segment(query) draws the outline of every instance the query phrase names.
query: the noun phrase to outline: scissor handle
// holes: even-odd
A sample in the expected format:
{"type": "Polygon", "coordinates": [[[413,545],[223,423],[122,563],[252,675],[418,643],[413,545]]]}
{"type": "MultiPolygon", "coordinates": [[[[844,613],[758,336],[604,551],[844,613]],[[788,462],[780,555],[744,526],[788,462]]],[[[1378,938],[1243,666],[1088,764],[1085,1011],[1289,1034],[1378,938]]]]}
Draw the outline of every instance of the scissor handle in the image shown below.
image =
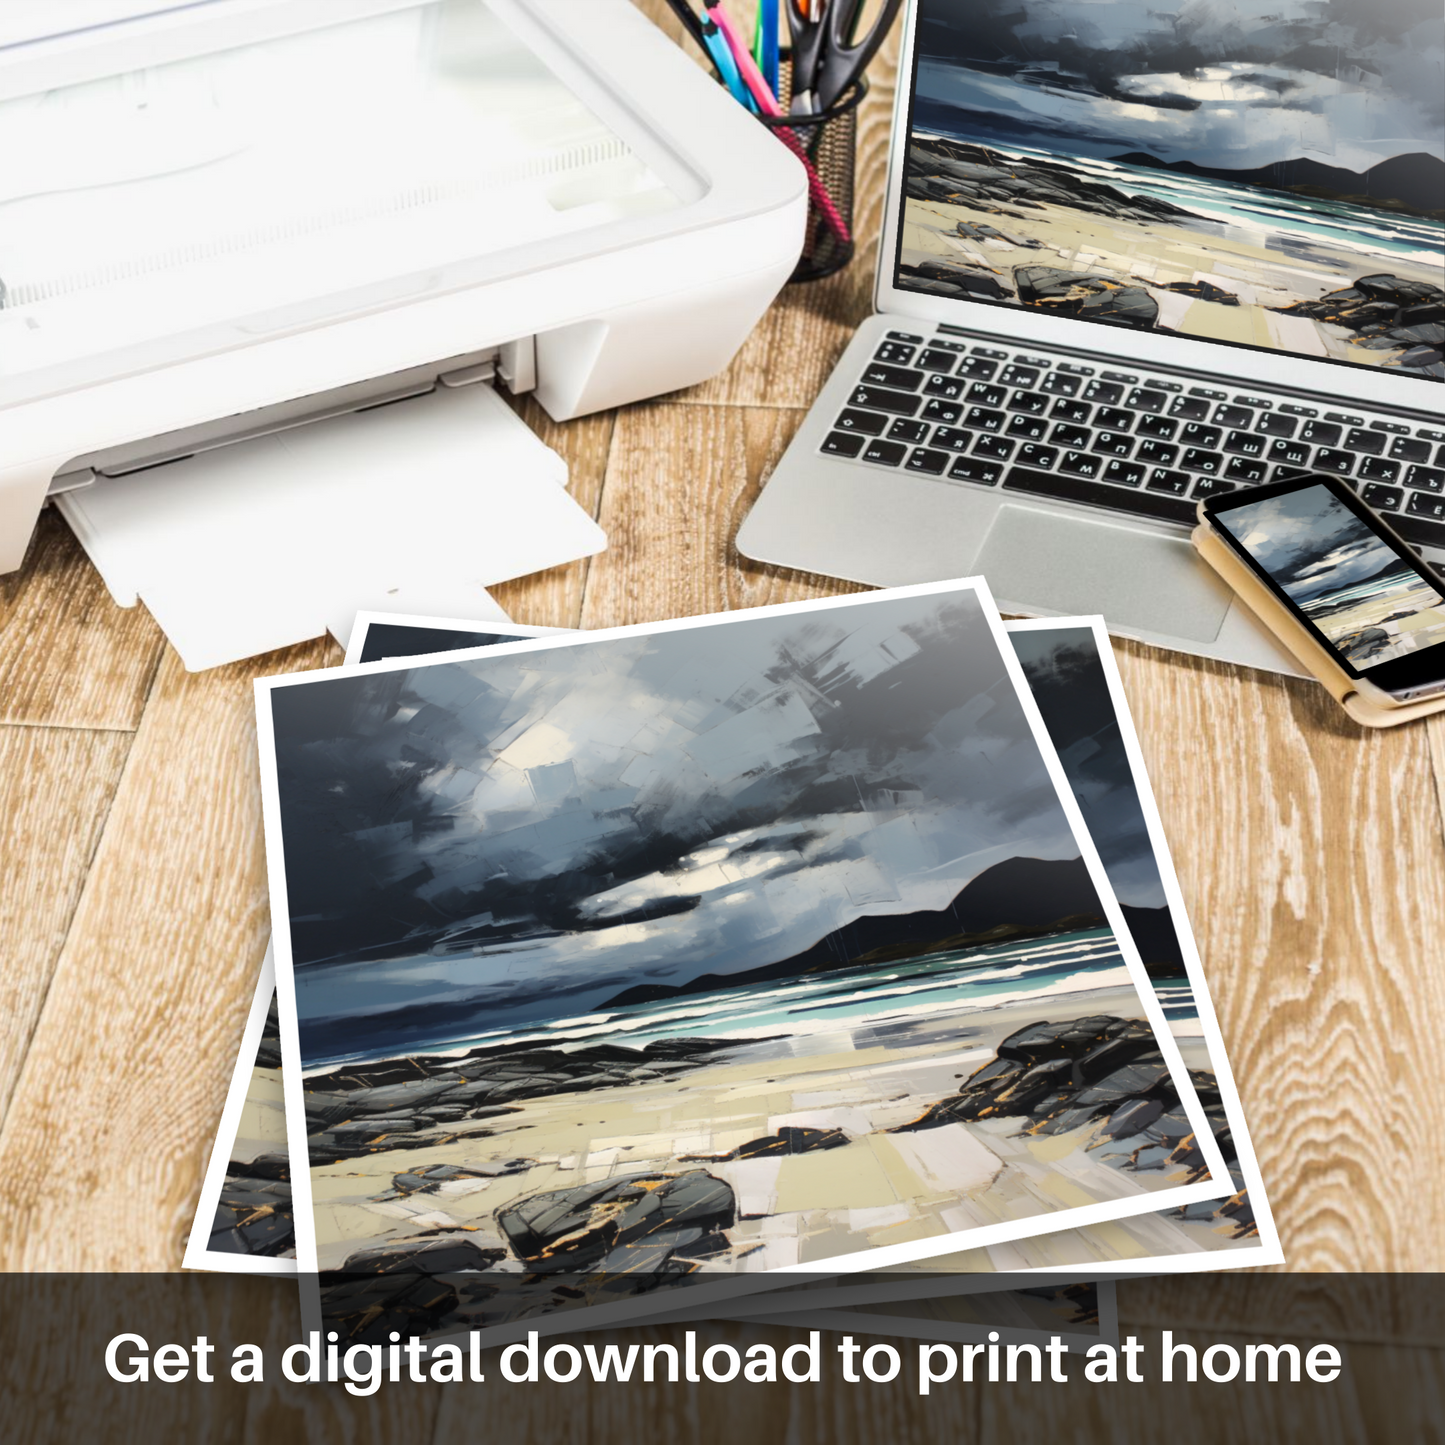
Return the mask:
{"type": "Polygon", "coordinates": [[[819,27],[826,27],[827,40],[814,73],[814,86],[818,109],[827,110],[860,75],[873,58],[888,33],[901,5],[901,0],[885,0],[872,26],[861,39],[852,39],[851,35],[862,12],[866,0],[832,0],[819,27]]]}

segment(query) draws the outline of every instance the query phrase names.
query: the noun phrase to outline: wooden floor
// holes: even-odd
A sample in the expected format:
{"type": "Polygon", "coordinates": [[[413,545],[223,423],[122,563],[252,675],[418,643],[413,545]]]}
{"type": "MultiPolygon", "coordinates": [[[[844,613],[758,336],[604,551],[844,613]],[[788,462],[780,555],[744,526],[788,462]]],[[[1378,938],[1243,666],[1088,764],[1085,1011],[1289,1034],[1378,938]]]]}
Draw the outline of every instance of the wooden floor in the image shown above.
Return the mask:
{"type": "MultiPolygon", "coordinates": [[[[250,686],[253,676],[335,663],[340,651],[325,641],[198,675],[187,674],[144,610],[119,610],[57,514],[45,513],[23,570],[0,581],[0,1268],[11,1270],[168,1270],[178,1268],[268,928],[250,686]]],[[[1357,729],[1315,686],[1119,643],[1119,659],[1291,1270],[1445,1270],[1445,832],[1445,718],[1377,734],[1357,729]]],[[[842,583],[744,563],[731,546],[734,533],[855,324],[868,310],[874,257],[870,244],[842,277],[786,291],[726,374],[687,392],[558,426],[524,400],[520,410],[570,463],[573,493],[609,534],[600,557],[496,589],[518,622],[591,628],[833,594],[842,583]]],[[[876,236],[892,86],[888,65],[877,68],[859,139],[860,230],[876,236]]],[[[876,1392],[862,1419],[795,1427],[797,1440],[885,1437],[888,1412],[913,1408],[876,1392]]],[[[1170,1324],[1174,1286],[1163,1280],[1121,1289],[1124,1320],[1170,1324]]],[[[227,1438],[273,1435],[289,1409],[274,1402],[273,1417],[257,1404],[227,1438]]],[[[936,1404],[929,1418],[982,1427],[976,1408],[936,1404]]],[[[630,1405],[601,1392],[593,1411],[621,1428],[630,1405]]],[[[409,1429],[438,1404],[409,1395],[409,1429]]],[[[329,1438],[325,1412],[311,1419],[315,1439],[329,1438]]]]}

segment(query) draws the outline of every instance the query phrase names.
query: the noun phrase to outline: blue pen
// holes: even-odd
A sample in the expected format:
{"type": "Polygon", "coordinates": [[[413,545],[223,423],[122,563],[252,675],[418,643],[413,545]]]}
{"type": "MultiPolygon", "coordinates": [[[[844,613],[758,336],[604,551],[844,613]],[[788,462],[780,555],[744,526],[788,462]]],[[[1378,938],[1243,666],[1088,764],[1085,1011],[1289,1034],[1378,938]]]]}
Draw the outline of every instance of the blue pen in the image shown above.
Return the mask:
{"type": "Polygon", "coordinates": [[[735,60],[725,38],[714,21],[705,17],[702,22],[702,40],[723,82],[738,101],[755,111],[756,107],[750,92],[743,81],[735,60]]]}
{"type": "Polygon", "coordinates": [[[779,0],[759,0],[758,23],[761,40],[760,53],[757,57],[759,67],[768,86],[775,96],[779,93],[779,0]]]}

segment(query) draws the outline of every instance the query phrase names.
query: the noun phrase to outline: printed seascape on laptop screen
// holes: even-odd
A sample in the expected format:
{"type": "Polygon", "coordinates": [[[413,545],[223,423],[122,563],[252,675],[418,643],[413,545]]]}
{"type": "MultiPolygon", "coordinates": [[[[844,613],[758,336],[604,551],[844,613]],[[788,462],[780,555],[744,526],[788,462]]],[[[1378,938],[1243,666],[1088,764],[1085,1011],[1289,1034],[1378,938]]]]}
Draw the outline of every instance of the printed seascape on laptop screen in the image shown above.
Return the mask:
{"type": "Polygon", "coordinates": [[[984,0],[920,0],[916,42],[917,64],[896,284],[904,289],[1045,308],[1062,314],[1445,378],[1445,105],[1441,81],[1445,26],[1438,0],[1367,1],[1253,0],[1227,5],[1211,0],[1169,12],[1137,4],[984,0]]]}
{"type": "MultiPolygon", "coordinates": [[[[557,1308],[551,1272],[659,1275],[766,1269],[944,1236],[1096,1202],[1145,1199],[1207,1172],[1187,1146],[1168,1169],[1137,1169],[1128,1155],[1091,1148],[1119,1098],[1089,1086],[1133,1068],[1142,1096],[1174,1088],[978,598],[966,589],[273,688],[268,697],[274,730],[318,1266],[362,1276],[444,1247],[450,1268],[524,1274],[533,1294],[506,1317],[557,1308]],[[963,1110],[960,1091],[990,1092],[1021,1056],[1048,1066],[1007,1109],[963,1110]]],[[[496,1301],[470,1299],[436,1327],[498,1322],[496,1301]]],[[[325,1307],[345,1329],[348,1284],[325,1307]]]]}

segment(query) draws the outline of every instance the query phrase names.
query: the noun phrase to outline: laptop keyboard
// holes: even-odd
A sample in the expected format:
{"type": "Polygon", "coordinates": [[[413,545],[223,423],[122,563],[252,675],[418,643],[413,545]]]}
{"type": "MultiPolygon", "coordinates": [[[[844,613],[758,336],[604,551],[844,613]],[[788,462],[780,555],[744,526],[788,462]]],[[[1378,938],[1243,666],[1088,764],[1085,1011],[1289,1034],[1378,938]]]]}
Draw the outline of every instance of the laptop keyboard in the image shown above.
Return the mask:
{"type": "Polygon", "coordinates": [[[827,454],[937,478],[946,483],[989,487],[1099,506],[1130,515],[1193,524],[1199,498],[1312,470],[1342,477],[1410,543],[1445,548],[1445,432],[1374,416],[1325,411],[1277,396],[1235,394],[1150,372],[1135,374],[938,336],[888,331],[820,447],[827,454]]]}

